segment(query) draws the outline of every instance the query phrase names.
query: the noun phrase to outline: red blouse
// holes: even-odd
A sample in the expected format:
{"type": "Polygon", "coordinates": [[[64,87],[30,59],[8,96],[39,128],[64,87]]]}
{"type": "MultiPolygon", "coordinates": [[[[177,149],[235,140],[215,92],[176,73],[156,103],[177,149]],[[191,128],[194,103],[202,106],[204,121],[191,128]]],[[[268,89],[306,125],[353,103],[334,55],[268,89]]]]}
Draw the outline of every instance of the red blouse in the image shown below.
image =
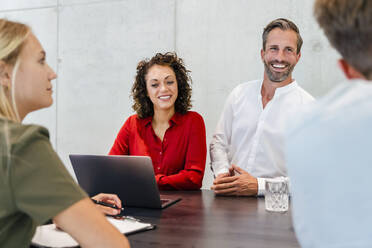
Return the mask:
{"type": "Polygon", "coordinates": [[[118,134],[114,144],[110,150],[109,155],[127,155],[150,156],[152,161],[157,183],[160,189],[195,190],[201,187],[205,168],[207,147],[206,149],[206,133],[203,118],[197,113],[189,110],[185,115],[175,113],[169,122],[169,127],[166,131],[162,142],[155,133],[152,127],[152,117],[141,119],[136,115],[133,115],[128,118],[118,134]]]}

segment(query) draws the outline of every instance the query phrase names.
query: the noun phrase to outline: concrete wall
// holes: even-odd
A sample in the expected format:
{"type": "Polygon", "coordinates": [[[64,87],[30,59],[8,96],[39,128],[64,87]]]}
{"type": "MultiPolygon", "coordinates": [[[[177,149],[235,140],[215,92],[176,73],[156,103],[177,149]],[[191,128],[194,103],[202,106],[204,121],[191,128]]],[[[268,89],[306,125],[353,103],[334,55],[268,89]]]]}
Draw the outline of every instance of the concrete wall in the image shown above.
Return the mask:
{"type": "MultiPolygon", "coordinates": [[[[52,143],[70,171],[73,172],[67,154],[74,153],[107,154],[119,129],[127,117],[132,114],[129,92],[134,78],[136,65],[139,60],[153,56],[155,52],[175,51],[184,59],[187,66],[192,72],[193,82],[193,109],[203,115],[207,129],[207,142],[209,143],[227,95],[238,83],[263,77],[263,67],[259,54],[261,47],[261,34],[264,26],[273,19],[283,17],[291,19],[299,26],[304,42],[301,60],[295,69],[294,76],[300,85],[316,97],[322,96],[344,78],[336,66],[339,56],[329,44],[312,16],[312,8],[313,0],[285,0],[281,1],[271,0],[251,1],[243,0],[105,0],[3,0],[0,3],[0,16],[27,23],[31,26],[46,50],[48,63],[58,72],[58,79],[54,81],[54,105],[50,108],[30,114],[24,122],[42,124],[50,129],[52,143]]],[[[203,186],[209,188],[213,179],[209,166],[209,154],[203,186]]]]}

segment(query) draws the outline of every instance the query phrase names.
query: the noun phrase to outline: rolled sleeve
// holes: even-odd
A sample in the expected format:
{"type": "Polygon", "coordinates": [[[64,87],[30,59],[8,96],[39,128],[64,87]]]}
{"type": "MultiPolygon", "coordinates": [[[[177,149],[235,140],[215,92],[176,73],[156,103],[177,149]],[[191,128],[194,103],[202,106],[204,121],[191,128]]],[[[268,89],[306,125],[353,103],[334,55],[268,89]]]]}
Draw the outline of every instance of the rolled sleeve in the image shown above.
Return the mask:
{"type": "Polygon", "coordinates": [[[265,178],[257,178],[258,184],[258,191],[257,196],[264,196],[265,194],[265,178]]]}
{"type": "Polygon", "coordinates": [[[233,91],[228,98],[225,104],[225,106],[218,123],[210,144],[210,148],[211,168],[214,173],[214,176],[218,176],[219,174],[227,172],[230,165],[230,162],[228,156],[230,144],[232,130],[233,114],[233,102],[235,91],[233,91]]]}
{"type": "Polygon", "coordinates": [[[83,198],[87,197],[86,193],[77,185],[68,172],[60,159],[53,149],[49,141],[46,130],[40,129],[32,133],[21,141],[22,145],[17,147],[12,154],[11,173],[11,185],[13,194],[13,198],[16,206],[19,210],[27,214],[38,223],[41,224],[54,217],[67,208],[83,198]]]}

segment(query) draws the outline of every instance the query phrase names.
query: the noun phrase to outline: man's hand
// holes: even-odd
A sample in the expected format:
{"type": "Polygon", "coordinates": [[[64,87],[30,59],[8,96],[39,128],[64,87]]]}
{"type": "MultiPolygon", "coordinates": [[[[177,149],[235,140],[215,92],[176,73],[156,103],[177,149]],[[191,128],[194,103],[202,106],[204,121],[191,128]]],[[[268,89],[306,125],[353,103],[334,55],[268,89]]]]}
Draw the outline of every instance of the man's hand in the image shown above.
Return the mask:
{"type": "Polygon", "coordinates": [[[227,170],[229,170],[229,172],[219,174],[215,179],[213,183],[215,184],[215,182],[216,182],[220,179],[225,177],[234,176],[235,174],[233,167],[231,167],[227,170]]]}
{"type": "Polygon", "coordinates": [[[222,173],[218,175],[215,179],[213,183],[215,184],[215,182],[222,178],[227,177],[231,176],[230,175],[229,173],[222,173]]]}
{"type": "Polygon", "coordinates": [[[216,194],[221,195],[227,195],[248,196],[257,195],[258,191],[258,183],[256,178],[252,176],[247,172],[235,165],[231,165],[233,166],[229,169],[229,173],[224,173],[217,176],[213,183],[214,184],[211,188],[216,194]]]}

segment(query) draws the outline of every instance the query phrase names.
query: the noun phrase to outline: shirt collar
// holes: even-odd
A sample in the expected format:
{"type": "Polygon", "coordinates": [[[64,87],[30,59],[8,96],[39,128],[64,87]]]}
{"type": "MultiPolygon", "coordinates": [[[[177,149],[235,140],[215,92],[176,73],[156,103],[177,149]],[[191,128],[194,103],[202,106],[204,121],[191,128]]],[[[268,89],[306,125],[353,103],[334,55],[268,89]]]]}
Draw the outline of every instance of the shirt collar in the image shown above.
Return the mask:
{"type": "Polygon", "coordinates": [[[181,114],[177,112],[175,112],[175,113],[172,117],[169,122],[170,126],[173,122],[173,124],[179,124],[181,120],[181,114]]]}
{"type": "Polygon", "coordinates": [[[282,94],[290,91],[296,87],[297,87],[298,84],[297,83],[295,79],[294,81],[289,84],[282,87],[277,88],[275,91],[275,95],[280,95],[282,94]]]}
{"type": "Polygon", "coordinates": [[[150,124],[151,124],[152,120],[152,118],[154,117],[150,116],[148,117],[147,117],[143,119],[142,120],[143,125],[146,126],[150,124]]]}
{"type": "MultiPolygon", "coordinates": [[[[283,94],[292,90],[296,87],[298,86],[297,81],[295,80],[289,84],[282,87],[276,88],[275,92],[274,97],[283,94]]],[[[260,98],[262,97],[261,92],[261,91],[263,84],[263,79],[259,85],[258,92],[258,97],[260,98]]]]}
{"type": "MultiPolygon", "coordinates": [[[[181,121],[181,117],[182,115],[180,113],[176,112],[175,113],[169,121],[170,126],[179,124],[181,121]]],[[[145,126],[146,126],[152,123],[153,116],[148,116],[150,117],[147,117],[142,120],[144,125],[145,126]]]]}

